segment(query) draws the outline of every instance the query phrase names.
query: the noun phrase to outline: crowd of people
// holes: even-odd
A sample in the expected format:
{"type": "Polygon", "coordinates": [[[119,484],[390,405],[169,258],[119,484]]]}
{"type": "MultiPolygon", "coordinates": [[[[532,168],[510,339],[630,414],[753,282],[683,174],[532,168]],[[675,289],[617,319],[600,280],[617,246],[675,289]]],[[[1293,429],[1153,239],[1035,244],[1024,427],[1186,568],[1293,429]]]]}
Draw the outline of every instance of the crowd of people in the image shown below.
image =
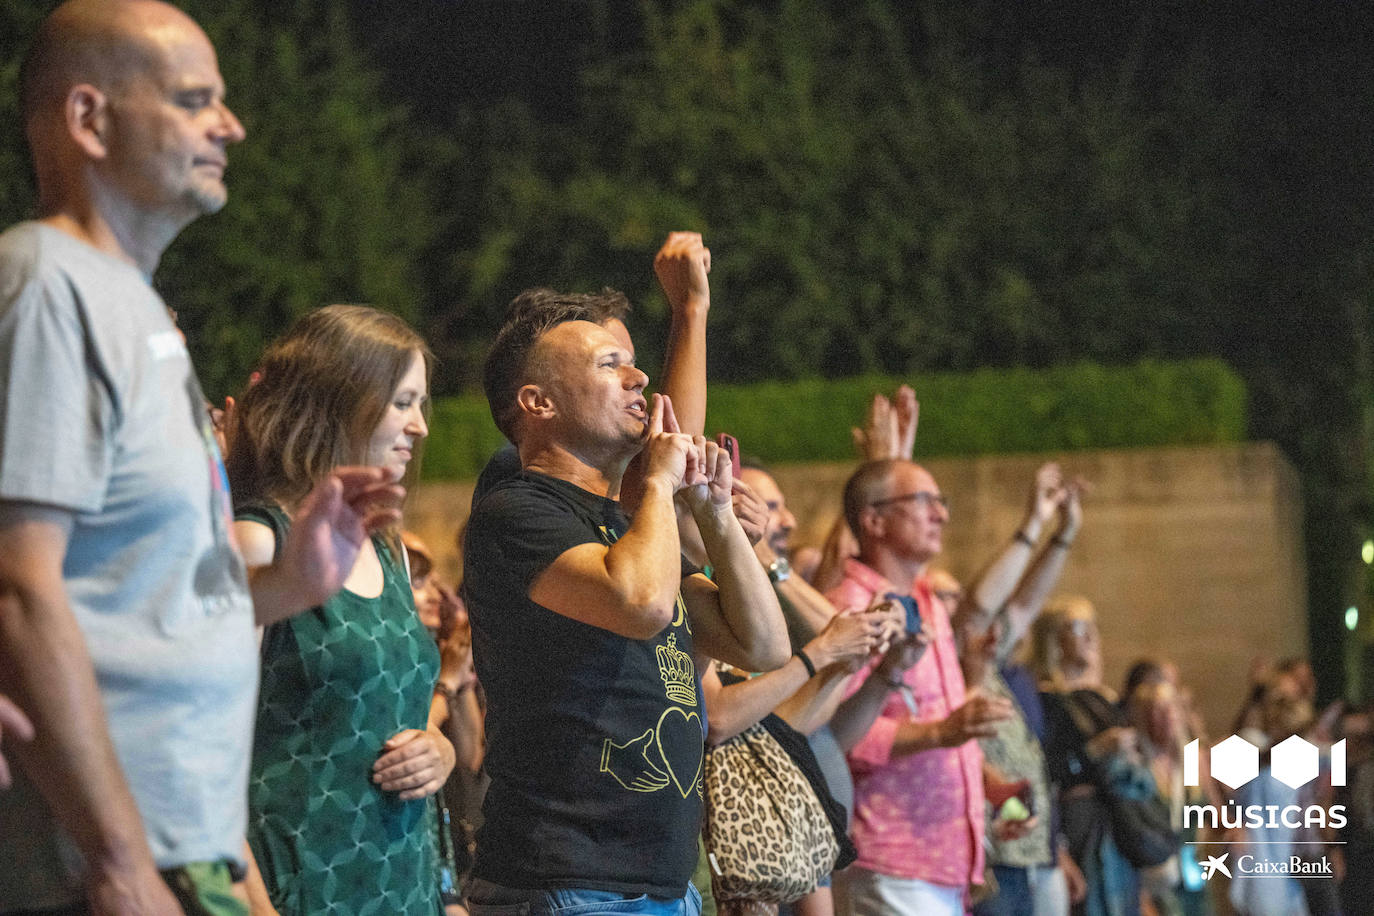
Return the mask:
{"type": "Polygon", "coordinates": [[[226,205],[227,148],[243,139],[207,37],[185,13],[158,0],[68,0],[46,19],[21,69],[21,105],[40,193],[40,217],[0,234],[0,736],[0,913],[36,914],[800,914],[1195,914],[1230,906],[1242,914],[1362,912],[1374,867],[1374,757],[1369,713],[1339,708],[1317,718],[1312,671],[1296,660],[1260,669],[1234,730],[1261,751],[1258,777],[1237,788],[1188,773],[1191,742],[1212,745],[1174,664],[1142,658],[1117,694],[1105,681],[1094,604],[1055,591],[1084,523],[1089,484],[1048,461],[1033,475],[1020,524],[986,547],[978,575],[959,583],[941,549],[951,510],[936,478],[914,460],[920,407],[911,388],[878,395],[853,433],[860,461],[837,498],[844,510],[823,545],[802,549],[779,482],[728,437],[705,437],[710,253],[697,233],[672,232],[652,264],[670,307],[667,360],[655,394],[636,363],[624,295],[529,289],[514,300],[484,364],[484,392],[507,445],[483,470],[462,532],[462,582],[444,582],[424,541],[404,529],[405,500],[428,429],[432,357],[423,339],[397,317],[366,306],[326,306],[303,316],[263,354],[241,393],[220,412],[206,404],[172,314],[150,283],[161,254],[187,224],[226,205]],[[1196,825],[1190,805],[1344,805],[1340,823],[1196,825]],[[1280,845],[1332,880],[1240,875],[1212,885],[1214,851],[1280,845]],[[1294,788],[1272,774],[1268,748],[1300,735],[1350,776],[1294,788]]]}

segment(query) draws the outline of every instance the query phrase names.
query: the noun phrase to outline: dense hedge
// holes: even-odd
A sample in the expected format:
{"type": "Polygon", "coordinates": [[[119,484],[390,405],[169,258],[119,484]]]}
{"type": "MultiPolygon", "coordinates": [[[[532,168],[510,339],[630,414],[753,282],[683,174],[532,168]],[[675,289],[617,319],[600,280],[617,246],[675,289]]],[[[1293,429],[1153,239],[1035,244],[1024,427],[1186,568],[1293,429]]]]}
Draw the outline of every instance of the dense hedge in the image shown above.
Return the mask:
{"type": "MultiPolygon", "coordinates": [[[[1144,362],[1128,367],[1106,367],[1087,363],[1041,370],[984,370],[966,374],[935,374],[909,379],[922,405],[917,450],[920,456],[1059,451],[1076,449],[1233,442],[1246,438],[1246,391],[1240,378],[1220,360],[1177,362],[1144,362]]],[[[853,456],[849,429],[861,420],[874,391],[892,392],[903,379],[873,375],[840,380],[811,380],[711,386],[707,430],[728,430],[739,438],[746,453],[773,462],[842,460],[853,456]]],[[[472,478],[502,441],[481,397],[465,396],[437,401],[424,466],[427,479],[472,478]]]]}
{"type": "Polygon", "coordinates": [[[435,400],[429,423],[431,433],[426,443],[423,457],[422,476],[427,479],[445,480],[475,478],[490,456],[504,444],[505,440],[492,421],[485,397],[478,395],[455,396],[435,400]]]}

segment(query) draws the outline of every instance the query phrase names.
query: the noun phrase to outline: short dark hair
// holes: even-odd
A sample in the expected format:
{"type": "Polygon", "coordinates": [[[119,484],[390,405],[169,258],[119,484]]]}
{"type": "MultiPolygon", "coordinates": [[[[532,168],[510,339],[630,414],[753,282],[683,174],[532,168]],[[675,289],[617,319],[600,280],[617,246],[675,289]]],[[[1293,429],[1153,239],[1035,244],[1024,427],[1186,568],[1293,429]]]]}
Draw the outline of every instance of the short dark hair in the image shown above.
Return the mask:
{"type": "Polygon", "coordinates": [[[510,323],[526,315],[544,311],[556,303],[574,304],[587,310],[587,320],[597,324],[603,324],[612,319],[624,322],[632,309],[629,299],[621,292],[606,286],[598,293],[587,294],[571,293],[560,293],[548,288],[534,288],[526,290],[516,296],[508,306],[505,321],[510,323]]]}
{"type": "Polygon", "coordinates": [[[558,324],[580,320],[600,324],[628,313],[629,303],[622,293],[608,288],[594,294],[560,293],[544,287],[521,292],[509,305],[507,320],[498,333],[484,364],[483,385],[493,420],[500,431],[513,443],[518,443],[517,421],[518,416],[517,393],[529,380],[532,355],[540,338],[558,324]]]}

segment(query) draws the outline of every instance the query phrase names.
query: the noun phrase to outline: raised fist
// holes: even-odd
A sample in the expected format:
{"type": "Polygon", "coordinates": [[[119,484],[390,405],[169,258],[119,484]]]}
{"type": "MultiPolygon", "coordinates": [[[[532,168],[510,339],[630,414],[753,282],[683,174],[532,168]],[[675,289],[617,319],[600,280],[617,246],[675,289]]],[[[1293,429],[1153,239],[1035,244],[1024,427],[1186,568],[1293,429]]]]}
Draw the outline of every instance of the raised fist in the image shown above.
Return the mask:
{"type": "Polygon", "coordinates": [[[690,305],[709,306],[709,286],[707,278],[710,268],[710,251],[704,245],[700,233],[679,231],[671,233],[654,259],[654,270],[671,308],[676,312],[690,305]]]}

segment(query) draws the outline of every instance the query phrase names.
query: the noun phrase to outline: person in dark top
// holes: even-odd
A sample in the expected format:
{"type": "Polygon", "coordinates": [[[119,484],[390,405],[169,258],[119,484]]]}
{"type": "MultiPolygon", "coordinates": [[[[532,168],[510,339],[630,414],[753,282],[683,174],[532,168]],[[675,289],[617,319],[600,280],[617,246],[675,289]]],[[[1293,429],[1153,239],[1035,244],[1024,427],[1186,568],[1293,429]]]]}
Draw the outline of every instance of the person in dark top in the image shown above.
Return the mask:
{"type": "MultiPolygon", "coordinates": [[[[669,308],[669,322],[660,391],[672,398],[681,431],[693,435],[704,432],[706,405],[706,326],[710,305],[709,275],[710,253],[698,232],[671,231],[655,257],[652,265],[669,308]]],[[[635,350],[626,322],[633,308],[627,297],[615,290],[605,289],[599,294],[572,297],[589,312],[587,318],[609,331],[633,358],[635,350]]],[[[521,470],[520,455],[513,444],[507,442],[487,461],[476,482],[471,504],[473,508],[496,484],[521,470]]],[[[535,288],[516,297],[508,308],[506,322],[519,318],[527,308],[537,312],[551,291],[535,288]]]]}
{"type": "Polygon", "coordinates": [[[522,308],[501,331],[486,362],[484,385],[496,424],[520,452],[522,471],[494,485],[473,510],[465,541],[465,578],[478,676],[486,688],[489,786],[469,897],[472,914],[509,912],[554,913],[569,905],[627,913],[697,913],[700,897],[688,880],[697,861],[704,727],[697,652],[753,670],[770,670],[789,660],[786,631],[768,580],[732,510],[730,456],[702,437],[680,434],[668,397],[643,395],[647,379],[621,341],[593,321],[582,297],[543,292],[543,302],[522,308]],[[713,567],[714,581],[692,571],[681,559],[673,499],[689,507],[713,567]]]}
{"type": "Polygon", "coordinates": [[[1102,677],[1101,640],[1092,603],[1081,596],[1061,595],[1050,601],[1032,627],[1032,663],[1040,682],[1045,728],[1044,753],[1050,779],[1058,794],[1057,810],[1067,849],[1083,876],[1086,887],[1085,898],[1073,904],[1073,916],[1135,916],[1141,912],[1139,875],[1116,838],[1107,795],[1141,801],[1157,793],[1152,775],[1140,756],[1138,738],[1102,677]]]}

